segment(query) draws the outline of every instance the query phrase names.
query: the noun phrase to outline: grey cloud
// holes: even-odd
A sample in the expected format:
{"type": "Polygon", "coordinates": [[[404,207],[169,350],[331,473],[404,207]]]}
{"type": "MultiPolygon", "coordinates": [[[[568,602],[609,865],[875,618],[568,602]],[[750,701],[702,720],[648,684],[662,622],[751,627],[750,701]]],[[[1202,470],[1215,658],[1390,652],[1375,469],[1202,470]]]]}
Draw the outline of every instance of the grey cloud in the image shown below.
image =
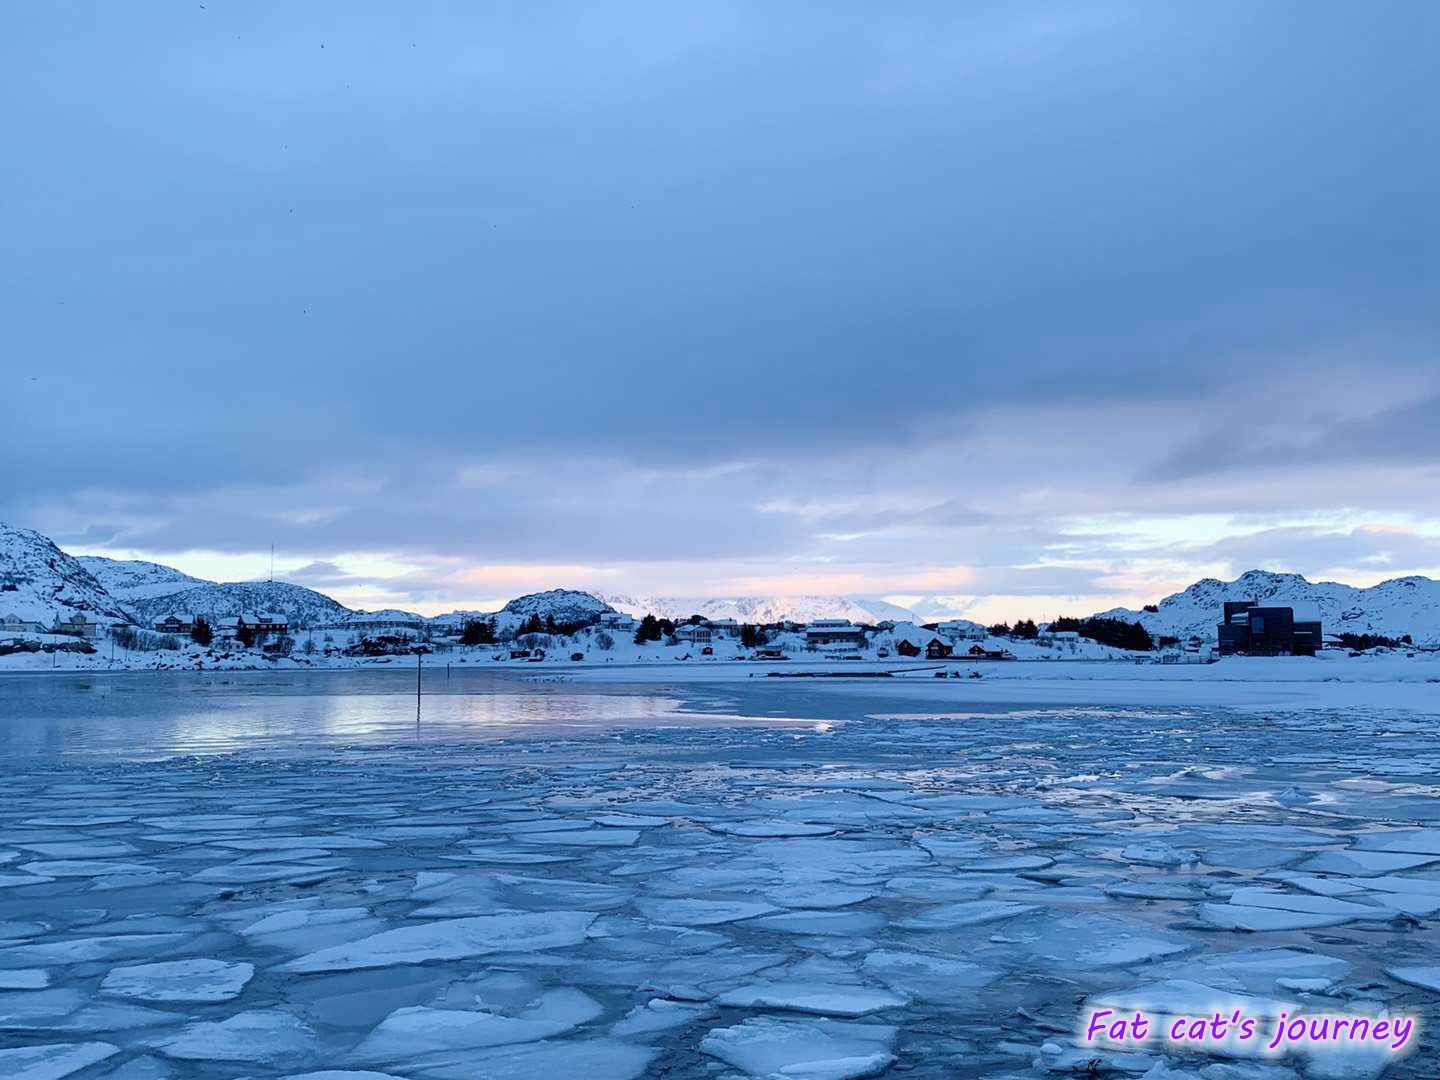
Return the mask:
{"type": "Polygon", "coordinates": [[[1210,431],[1202,438],[1178,448],[1144,474],[1146,479],[1161,481],[1188,478],[1227,471],[1284,468],[1318,462],[1432,464],[1440,461],[1440,443],[1435,434],[1440,428],[1440,395],[1384,409],[1371,416],[1318,426],[1288,423],[1285,417],[1259,417],[1250,422],[1242,415],[1234,417],[1227,426],[1210,431]]]}
{"type": "Polygon", "coordinates": [[[1014,493],[1030,495],[1035,531],[1010,547],[1015,561],[1045,549],[1049,514],[1240,499],[1237,486],[1179,482],[1277,461],[1297,472],[1329,454],[1359,461],[1434,462],[1421,434],[1437,407],[1392,400],[1372,424],[1279,428],[1271,444],[1225,457],[1223,434],[1259,379],[1294,385],[1296,416],[1315,416],[1314,352],[1339,340],[1375,343],[1368,360],[1390,375],[1433,379],[1440,285],[1440,148],[1430,131],[1440,87],[1429,49],[1440,11],[1421,5],[1367,13],[1362,34],[1349,4],[1311,3],[1302,21],[1281,7],[1181,2],[1166,4],[543,5],[509,9],[365,2],[156,8],[34,6],[15,14],[0,45],[0,94],[32,106],[0,114],[0,138],[14,152],[0,182],[7,259],[0,260],[0,412],[7,448],[0,516],[36,522],[113,523],[115,545],[403,551],[488,559],[769,559],[828,550],[816,532],[888,532],[847,549],[869,559],[1000,562],[1014,493]],[[825,524],[756,511],[766,500],[816,492],[868,498],[888,486],[921,495],[929,513],[851,512],[825,524]],[[456,484],[467,465],[522,466],[483,490],[456,484]],[[987,415],[1014,415],[1009,438],[977,445],[987,415]],[[1184,415],[1166,428],[1133,423],[1149,412],[1184,415]]]}

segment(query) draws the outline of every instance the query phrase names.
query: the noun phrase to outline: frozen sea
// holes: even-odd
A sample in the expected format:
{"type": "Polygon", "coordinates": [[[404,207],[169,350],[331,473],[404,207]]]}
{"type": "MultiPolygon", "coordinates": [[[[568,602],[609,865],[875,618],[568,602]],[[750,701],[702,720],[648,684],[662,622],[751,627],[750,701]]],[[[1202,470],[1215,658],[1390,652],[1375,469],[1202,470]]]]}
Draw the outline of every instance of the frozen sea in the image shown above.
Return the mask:
{"type": "Polygon", "coordinates": [[[413,672],[13,676],[0,680],[0,1078],[412,1078],[963,1077],[1147,1076],[1154,1080],[1284,1080],[1297,1077],[1437,1077],[1440,1011],[1440,743],[1435,712],[1356,708],[1232,709],[1206,704],[1011,704],[959,682],[933,686],[826,681],[551,682],[427,671],[418,723],[413,672]],[[1189,1017],[1234,1008],[1260,1018],[1346,1014],[1416,1019],[1408,1054],[1318,1045],[1271,1057],[1253,1045],[1085,1044],[1080,1025],[1095,1008],[1189,1017]]]}

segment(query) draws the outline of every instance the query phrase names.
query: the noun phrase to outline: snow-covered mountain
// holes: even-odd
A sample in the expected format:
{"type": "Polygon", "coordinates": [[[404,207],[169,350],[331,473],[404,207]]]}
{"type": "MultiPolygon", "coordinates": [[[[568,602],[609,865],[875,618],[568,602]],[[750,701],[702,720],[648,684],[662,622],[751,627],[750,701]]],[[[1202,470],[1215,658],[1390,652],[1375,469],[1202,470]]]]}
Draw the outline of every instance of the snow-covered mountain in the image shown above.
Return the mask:
{"type": "Polygon", "coordinates": [[[305,587],[283,582],[243,582],[195,586],[177,593],[135,600],[130,607],[142,623],[153,623],[171,614],[219,618],[249,613],[284,613],[293,626],[317,626],[344,621],[355,612],[325,595],[305,587]]]}
{"type": "Polygon", "coordinates": [[[586,592],[563,589],[554,589],[543,592],[524,595],[509,601],[499,614],[511,616],[524,620],[536,615],[543,619],[553,616],[557,623],[573,623],[594,621],[601,615],[616,610],[601,598],[586,592]]]}
{"type": "Polygon", "coordinates": [[[911,621],[917,617],[910,610],[884,601],[864,600],[835,596],[786,596],[719,598],[684,597],[637,597],[625,595],[597,594],[614,609],[639,617],[650,613],[662,618],[683,619],[696,614],[708,619],[733,619],[740,623],[764,624],[788,620],[804,623],[819,619],[847,619],[857,623],[873,623],[884,620],[911,621]]]}
{"type": "Polygon", "coordinates": [[[1121,607],[1104,612],[1100,615],[1141,622],[1153,635],[1198,636],[1213,641],[1224,601],[1254,600],[1273,603],[1310,602],[1319,606],[1325,634],[1366,633],[1395,637],[1410,633],[1417,644],[1440,644],[1440,581],[1418,576],[1391,579],[1365,589],[1334,582],[1310,582],[1301,575],[1252,570],[1229,582],[1206,578],[1159,602],[1157,612],[1138,612],[1121,607]]]}
{"type": "Polygon", "coordinates": [[[170,595],[192,587],[215,583],[188,575],[172,567],[143,560],[119,560],[98,556],[77,556],[77,561],[90,572],[112,597],[123,603],[170,595]]]}
{"type": "Polygon", "coordinates": [[[58,619],[81,613],[98,622],[127,622],[129,614],[80,561],[62,551],[48,538],[37,532],[0,523],[0,617],[14,615],[22,620],[51,625],[58,619]]]}

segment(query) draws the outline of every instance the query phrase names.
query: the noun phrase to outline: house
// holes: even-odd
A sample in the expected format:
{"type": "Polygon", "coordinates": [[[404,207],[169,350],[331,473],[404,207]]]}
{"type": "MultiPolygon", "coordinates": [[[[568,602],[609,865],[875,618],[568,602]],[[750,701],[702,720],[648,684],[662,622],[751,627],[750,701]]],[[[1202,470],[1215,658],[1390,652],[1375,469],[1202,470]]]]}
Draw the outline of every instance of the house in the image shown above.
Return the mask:
{"type": "Polygon", "coordinates": [[[741,626],[735,619],[726,619],[719,619],[707,620],[706,624],[714,634],[718,634],[737,640],[741,635],[741,626]]]}
{"type": "Polygon", "coordinates": [[[212,621],[211,625],[216,635],[224,637],[237,637],[243,629],[258,637],[270,634],[289,634],[289,624],[286,616],[277,614],[244,613],[238,616],[226,617],[212,621]]]}
{"type": "Polygon", "coordinates": [[[938,633],[955,640],[969,640],[984,641],[988,635],[986,628],[968,620],[958,619],[938,623],[935,628],[938,633]]]}
{"type": "Polygon", "coordinates": [[[272,634],[287,634],[289,630],[288,617],[283,614],[269,614],[257,613],[253,618],[253,628],[256,633],[272,634]]]}
{"type": "Polygon", "coordinates": [[[932,638],[926,645],[926,657],[930,660],[946,659],[954,654],[954,647],[943,642],[938,638],[932,638]]]}
{"type": "Polygon", "coordinates": [[[689,644],[708,644],[713,638],[711,628],[703,624],[696,624],[686,623],[675,627],[674,636],[678,642],[689,644]]]}
{"type": "Polygon", "coordinates": [[[600,616],[597,624],[600,629],[618,633],[634,633],[640,622],[632,616],[621,612],[607,612],[600,616]]]}
{"type": "Polygon", "coordinates": [[[171,614],[165,618],[154,623],[153,627],[157,632],[174,635],[188,635],[194,630],[194,622],[193,617],[171,614]]]}
{"type": "Polygon", "coordinates": [[[1218,652],[1223,656],[1238,654],[1268,656],[1291,655],[1312,656],[1325,644],[1318,606],[1311,602],[1295,602],[1283,604],[1264,604],[1254,601],[1226,601],[1223,606],[1223,621],[1217,625],[1218,652]]]}
{"type": "Polygon", "coordinates": [[[65,619],[58,619],[51,629],[51,633],[90,638],[99,637],[101,625],[87,618],[83,613],[78,612],[65,619]]]}
{"type": "Polygon", "coordinates": [[[902,638],[896,642],[895,650],[898,655],[905,657],[918,657],[922,651],[920,646],[909,640],[902,638]]]}
{"type": "Polygon", "coordinates": [[[979,643],[971,646],[966,655],[971,659],[978,660],[1007,660],[1014,659],[1013,655],[1002,649],[987,649],[979,643]]]}
{"type": "Polygon", "coordinates": [[[805,638],[807,647],[817,647],[831,645],[840,645],[856,647],[863,643],[865,632],[864,628],[844,619],[824,619],[811,621],[805,628],[805,638]]]}
{"type": "Polygon", "coordinates": [[[1078,631],[1053,631],[1045,630],[1038,635],[1038,640],[1043,643],[1052,644],[1078,643],[1080,636],[1078,631]]]}
{"type": "Polygon", "coordinates": [[[0,617],[0,636],[7,635],[16,635],[28,633],[40,633],[45,631],[42,624],[36,621],[24,619],[12,612],[0,617]]]}

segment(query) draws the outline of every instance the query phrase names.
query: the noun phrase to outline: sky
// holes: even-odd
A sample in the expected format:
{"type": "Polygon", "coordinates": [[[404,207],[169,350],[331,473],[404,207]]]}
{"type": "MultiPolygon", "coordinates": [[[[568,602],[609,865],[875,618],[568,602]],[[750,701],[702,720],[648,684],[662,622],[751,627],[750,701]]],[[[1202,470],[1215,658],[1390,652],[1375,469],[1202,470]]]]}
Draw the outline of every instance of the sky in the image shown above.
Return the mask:
{"type": "Polygon", "coordinates": [[[1151,602],[1197,579],[1260,567],[1361,584],[1440,569],[1440,69],[1433,61],[1440,5],[1240,2],[762,3],[160,2],[137,6],[92,2],[16,6],[0,46],[0,361],[0,521],[42,530],[71,552],[154,559],[225,581],[280,575],[364,608],[479,609],[556,585],[634,596],[835,595],[887,597],[929,614],[1041,618],[1151,602]]]}

